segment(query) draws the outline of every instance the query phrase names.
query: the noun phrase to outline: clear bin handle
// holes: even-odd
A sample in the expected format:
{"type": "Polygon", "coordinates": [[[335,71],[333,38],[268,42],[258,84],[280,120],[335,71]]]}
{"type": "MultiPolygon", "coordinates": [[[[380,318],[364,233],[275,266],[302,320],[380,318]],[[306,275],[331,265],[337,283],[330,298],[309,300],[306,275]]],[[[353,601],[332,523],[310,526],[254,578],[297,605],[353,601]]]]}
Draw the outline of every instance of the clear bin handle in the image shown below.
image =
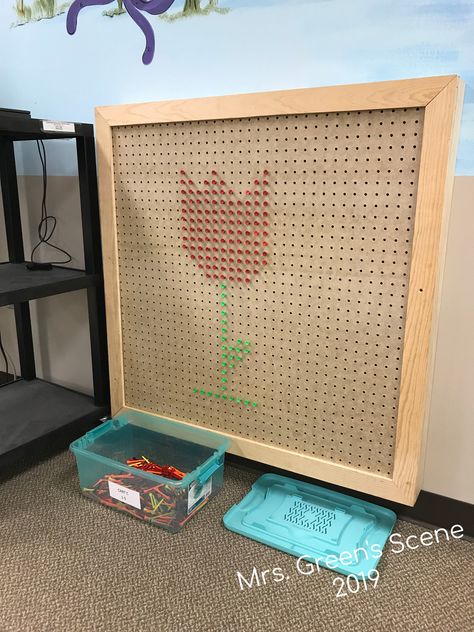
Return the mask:
{"type": "Polygon", "coordinates": [[[108,418],[103,418],[101,424],[95,428],[86,433],[85,437],[88,441],[92,441],[105,433],[109,431],[110,427],[113,425],[115,420],[108,418]]]}
{"type": "Polygon", "coordinates": [[[222,464],[219,459],[219,461],[215,462],[201,474],[196,479],[200,485],[203,485],[214,473],[222,464]]]}

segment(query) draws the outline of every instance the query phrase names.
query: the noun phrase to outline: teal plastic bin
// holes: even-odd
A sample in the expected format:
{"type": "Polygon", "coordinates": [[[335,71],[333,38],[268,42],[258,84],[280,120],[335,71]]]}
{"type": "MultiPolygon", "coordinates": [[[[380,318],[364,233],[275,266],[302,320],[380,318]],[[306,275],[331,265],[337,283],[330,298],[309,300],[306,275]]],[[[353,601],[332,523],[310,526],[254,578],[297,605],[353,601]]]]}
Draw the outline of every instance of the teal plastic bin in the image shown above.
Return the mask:
{"type": "Polygon", "coordinates": [[[189,519],[217,494],[223,485],[224,456],[230,441],[216,433],[199,429],[139,412],[128,411],[104,423],[71,444],[70,448],[76,459],[82,492],[90,498],[107,506],[173,532],[179,531],[189,519]],[[160,465],[170,465],[186,473],[182,480],[174,480],[134,468],[126,464],[128,459],[143,457],[160,465]]]}

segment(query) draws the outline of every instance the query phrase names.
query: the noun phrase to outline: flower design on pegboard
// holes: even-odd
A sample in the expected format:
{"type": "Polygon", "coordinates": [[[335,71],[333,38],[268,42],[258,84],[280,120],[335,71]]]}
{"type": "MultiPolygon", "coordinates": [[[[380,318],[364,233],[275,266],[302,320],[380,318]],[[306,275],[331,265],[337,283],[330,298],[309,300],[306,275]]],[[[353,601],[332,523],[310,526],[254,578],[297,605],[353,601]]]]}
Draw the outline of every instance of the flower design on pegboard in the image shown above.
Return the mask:
{"type": "Polygon", "coordinates": [[[253,276],[259,274],[261,268],[267,265],[268,261],[269,191],[268,171],[264,171],[262,180],[256,179],[252,190],[247,190],[244,196],[238,196],[213,169],[211,179],[203,181],[202,188],[187,176],[186,172],[182,169],[180,182],[182,199],[181,222],[183,248],[188,252],[190,257],[204,273],[207,278],[238,283],[250,283],[253,276]]]}
{"type": "Polygon", "coordinates": [[[246,286],[268,265],[270,195],[268,170],[264,170],[262,176],[254,180],[252,186],[243,193],[237,194],[216,170],[212,170],[208,179],[196,183],[184,169],[180,171],[181,225],[182,247],[202,272],[210,280],[220,284],[220,323],[221,361],[220,365],[221,381],[220,392],[194,387],[194,393],[256,408],[258,404],[245,397],[228,393],[228,385],[232,371],[251,351],[251,342],[240,337],[234,344],[229,339],[230,317],[227,301],[228,284],[246,286]]]}

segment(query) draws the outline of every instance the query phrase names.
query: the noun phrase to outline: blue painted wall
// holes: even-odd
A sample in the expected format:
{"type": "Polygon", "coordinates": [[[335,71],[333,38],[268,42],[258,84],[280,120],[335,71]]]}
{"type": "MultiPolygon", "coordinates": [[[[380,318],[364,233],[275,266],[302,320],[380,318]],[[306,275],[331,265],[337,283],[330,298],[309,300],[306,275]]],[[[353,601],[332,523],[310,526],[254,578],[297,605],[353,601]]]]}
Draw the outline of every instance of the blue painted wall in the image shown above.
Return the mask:
{"type": "MultiPolygon", "coordinates": [[[[151,66],[142,66],[143,36],[127,14],[112,18],[102,16],[103,7],[89,8],[80,13],[77,33],[72,37],[66,33],[65,15],[11,28],[16,19],[13,0],[3,0],[0,10],[0,106],[31,109],[34,116],[70,120],[93,121],[93,107],[98,105],[382,80],[442,74],[460,74],[467,83],[461,138],[456,170],[458,175],[474,175],[474,1],[452,0],[221,0],[219,5],[230,9],[229,13],[190,17],[170,22],[152,16],[157,42],[156,57],[151,66]]],[[[62,141],[49,151],[51,173],[68,173],[69,166],[70,143],[62,141]]],[[[35,151],[22,151],[18,156],[20,170],[27,174],[39,173],[35,151]]],[[[170,13],[182,8],[182,0],[177,0],[170,13]]]]}

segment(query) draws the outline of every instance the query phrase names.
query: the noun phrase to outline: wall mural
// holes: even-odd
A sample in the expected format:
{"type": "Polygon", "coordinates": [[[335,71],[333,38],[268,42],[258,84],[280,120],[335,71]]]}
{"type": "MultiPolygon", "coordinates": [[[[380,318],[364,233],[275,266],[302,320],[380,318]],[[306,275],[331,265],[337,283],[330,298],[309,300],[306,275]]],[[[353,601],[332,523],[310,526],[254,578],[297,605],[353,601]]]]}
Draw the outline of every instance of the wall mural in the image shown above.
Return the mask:
{"type": "MultiPolygon", "coordinates": [[[[144,14],[157,15],[165,13],[173,4],[175,0],[123,0],[123,6],[129,15],[142,31],[145,37],[146,44],[142,58],[143,64],[150,64],[153,59],[155,51],[155,43],[154,30],[144,14]]],[[[83,8],[90,6],[105,5],[113,3],[116,0],[74,0],[69,9],[67,17],[67,31],[71,36],[76,32],[78,15],[83,8]]]]}
{"type": "MultiPolygon", "coordinates": [[[[79,13],[82,9],[92,6],[103,6],[112,4],[116,5],[113,9],[104,11],[102,15],[112,17],[127,13],[142,31],[145,38],[145,48],[142,58],[143,63],[147,65],[153,61],[155,50],[155,39],[154,30],[146,16],[163,16],[177,0],[74,0],[70,2],[59,2],[55,0],[34,0],[29,4],[23,0],[16,0],[14,8],[19,19],[17,26],[44,19],[50,19],[67,12],[66,26],[68,33],[73,36],[76,31],[79,13]]],[[[213,12],[224,13],[228,12],[229,8],[223,9],[218,6],[218,0],[207,0],[207,5],[201,6],[201,0],[185,0],[182,10],[166,16],[166,20],[170,21],[195,15],[206,15],[213,12]]]]}
{"type": "Polygon", "coordinates": [[[16,25],[22,25],[28,22],[52,18],[65,12],[71,4],[70,2],[57,2],[57,0],[34,0],[31,2],[27,2],[24,0],[16,0],[14,8],[19,20],[16,25]]]}

